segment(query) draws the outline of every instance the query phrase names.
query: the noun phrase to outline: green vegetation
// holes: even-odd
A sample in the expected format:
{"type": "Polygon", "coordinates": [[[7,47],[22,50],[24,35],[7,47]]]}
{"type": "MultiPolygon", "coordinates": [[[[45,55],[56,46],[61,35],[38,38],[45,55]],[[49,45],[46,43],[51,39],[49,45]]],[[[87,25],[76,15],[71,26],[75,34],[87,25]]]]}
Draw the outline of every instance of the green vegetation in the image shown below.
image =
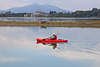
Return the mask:
{"type": "Polygon", "coordinates": [[[82,21],[68,22],[16,22],[4,21],[0,21],[0,26],[34,26],[47,27],[89,27],[100,28],[100,20],[92,20],[88,21],[82,21]]]}
{"type": "Polygon", "coordinates": [[[47,16],[54,17],[100,17],[100,9],[95,8],[91,9],[93,10],[81,11],[82,10],[78,11],[65,13],[61,12],[57,13],[56,12],[54,13],[55,12],[50,12],[50,15],[47,16]]]}
{"type": "Polygon", "coordinates": [[[88,11],[77,11],[72,13],[72,16],[77,17],[100,17],[100,9],[94,8],[92,10],[88,11]]]}

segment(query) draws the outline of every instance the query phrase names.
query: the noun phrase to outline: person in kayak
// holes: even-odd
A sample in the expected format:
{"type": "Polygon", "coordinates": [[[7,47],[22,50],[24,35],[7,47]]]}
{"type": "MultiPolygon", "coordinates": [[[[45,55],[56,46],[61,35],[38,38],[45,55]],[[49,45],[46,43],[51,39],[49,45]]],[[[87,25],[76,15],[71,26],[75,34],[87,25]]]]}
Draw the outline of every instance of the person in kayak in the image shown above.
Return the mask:
{"type": "Polygon", "coordinates": [[[46,39],[57,40],[57,36],[58,35],[54,34],[50,37],[46,39]]]}
{"type": "Polygon", "coordinates": [[[55,40],[57,40],[57,36],[58,35],[54,34],[50,37],[50,39],[55,40]]]}
{"type": "Polygon", "coordinates": [[[43,39],[45,40],[46,39],[57,40],[57,35],[55,34],[51,35],[53,36],[43,39]]]}

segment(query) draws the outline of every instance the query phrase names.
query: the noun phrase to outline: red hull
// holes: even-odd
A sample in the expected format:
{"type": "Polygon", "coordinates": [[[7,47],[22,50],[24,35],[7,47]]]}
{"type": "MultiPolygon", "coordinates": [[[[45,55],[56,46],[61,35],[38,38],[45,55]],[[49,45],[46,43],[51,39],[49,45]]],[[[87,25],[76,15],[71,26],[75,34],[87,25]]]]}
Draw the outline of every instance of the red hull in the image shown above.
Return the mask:
{"type": "Polygon", "coordinates": [[[55,40],[47,39],[43,39],[37,38],[37,40],[36,38],[37,42],[68,42],[68,40],[55,40]]]}

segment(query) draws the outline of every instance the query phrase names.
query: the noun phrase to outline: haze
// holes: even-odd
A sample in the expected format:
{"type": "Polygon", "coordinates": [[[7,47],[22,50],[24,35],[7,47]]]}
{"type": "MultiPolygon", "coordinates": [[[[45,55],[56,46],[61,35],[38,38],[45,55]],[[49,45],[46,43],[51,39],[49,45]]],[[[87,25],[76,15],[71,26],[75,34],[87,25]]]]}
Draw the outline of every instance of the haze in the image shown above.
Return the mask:
{"type": "Polygon", "coordinates": [[[0,0],[0,10],[3,10],[15,7],[19,7],[32,4],[44,4],[53,5],[61,8],[67,10],[87,10],[93,8],[99,8],[100,4],[100,0],[0,0]]]}

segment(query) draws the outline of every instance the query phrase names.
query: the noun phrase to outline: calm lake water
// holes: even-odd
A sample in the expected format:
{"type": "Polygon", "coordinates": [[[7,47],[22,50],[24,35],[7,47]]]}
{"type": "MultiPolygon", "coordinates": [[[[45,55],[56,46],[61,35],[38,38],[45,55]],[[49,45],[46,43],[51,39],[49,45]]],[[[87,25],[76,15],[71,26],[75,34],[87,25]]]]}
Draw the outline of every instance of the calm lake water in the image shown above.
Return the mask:
{"type": "Polygon", "coordinates": [[[49,18],[45,17],[0,17],[0,21],[22,21],[27,22],[40,21],[58,21],[62,22],[67,21],[65,22],[74,21],[79,21],[92,20],[100,20],[100,18],[95,17],[87,18],[71,18],[57,17],[47,17],[49,18]]]}
{"type": "Polygon", "coordinates": [[[100,67],[100,29],[98,28],[71,28],[51,27],[44,29],[45,28],[35,27],[0,27],[0,67],[100,67]],[[57,32],[55,31],[59,31],[58,34],[58,38],[61,39],[68,39],[69,41],[68,43],[58,44],[57,45],[57,46],[54,50],[52,45],[49,45],[37,44],[35,39],[38,37],[41,38],[46,38],[50,36],[52,35],[50,34],[57,32]]]}

